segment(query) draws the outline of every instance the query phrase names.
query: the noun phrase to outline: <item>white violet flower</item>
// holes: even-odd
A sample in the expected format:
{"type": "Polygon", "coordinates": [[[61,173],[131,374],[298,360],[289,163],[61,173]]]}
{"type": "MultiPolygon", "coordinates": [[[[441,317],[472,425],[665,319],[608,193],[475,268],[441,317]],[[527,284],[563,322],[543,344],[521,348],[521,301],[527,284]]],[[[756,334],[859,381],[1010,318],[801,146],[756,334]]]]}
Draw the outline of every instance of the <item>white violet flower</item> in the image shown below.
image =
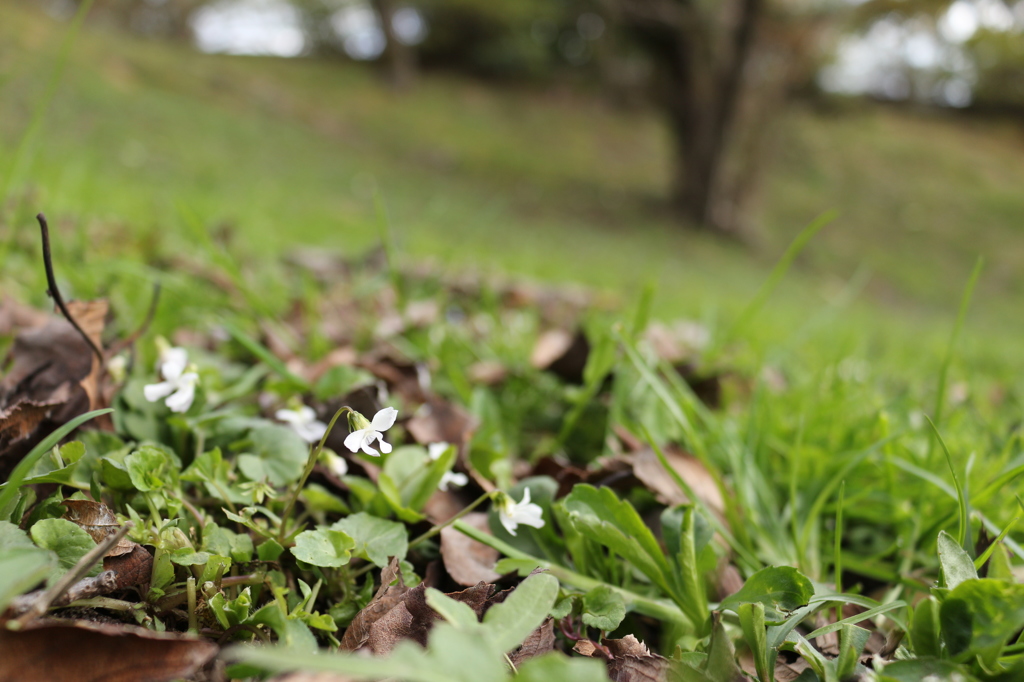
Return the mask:
{"type": "Polygon", "coordinates": [[[326,432],[328,426],[317,419],[315,411],[310,407],[302,405],[292,408],[279,409],[275,414],[275,418],[286,423],[304,440],[309,443],[318,442],[326,432]]]}
{"type": "Polygon", "coordinates": [[[386,454],[392,452],[392,446],[383,440],[382,432],[394,425],[399,411],[391,407],[386,407],[376,413],[371,421],[367,421],[361,414],[353,412],[350,420],[353,426],[359,426],[346,437],[344,444],[349,450],[355,453],[361,450],[365,453],[372,456],[380,456],[379,452],[371,447],[375,440],[379,440],[381,451],[386,454]]]}
{"type": "MultiPolygon", "coordinates": [[[[453,485],[457,487],[462,487],[468,484],[469,480],[465,474],[450,471],[446,471],[443,475],[438,484],[438,490],[447,491],[449,485],[453,485]]],[[[431,443],[427,446],[428,454],[431,460],[436,461],[452,446],[446,442],[437,442],[431,443]]]]}
{"type": "Polygon", "coordinates": [[[198,374],[194,371],[186,372],[188,365],[187,351],[179,347],[168,347],[162,350],[157,365],[158,372],[165,380],[159,383],[144,386],[144,396],[148,402],[155,402],[166,397],[165,405],[173,412],[180,413],[186,412],[191,406],[195,396],[195,388],[199,378],[198,374]]]}
{"type": "Polygon", "coordinates": [[[541,528],[546,524],[542,518],[542,508],[538,505],[530,502],[530,490],[526,487],[521,501],[517,503],[508,495],[500,492],[496,505],[500,522],[511,535],[516,536],[516,528],[521,524],[537,528],[541,528]]]}
{"type": "Polygon", "coordinates": [[[335,453],[325,449],[321,455],[326,461],[327,467],[333,474],[339,478],[345,476],[348,472],[348,465],[345,459],[335,453]]]}

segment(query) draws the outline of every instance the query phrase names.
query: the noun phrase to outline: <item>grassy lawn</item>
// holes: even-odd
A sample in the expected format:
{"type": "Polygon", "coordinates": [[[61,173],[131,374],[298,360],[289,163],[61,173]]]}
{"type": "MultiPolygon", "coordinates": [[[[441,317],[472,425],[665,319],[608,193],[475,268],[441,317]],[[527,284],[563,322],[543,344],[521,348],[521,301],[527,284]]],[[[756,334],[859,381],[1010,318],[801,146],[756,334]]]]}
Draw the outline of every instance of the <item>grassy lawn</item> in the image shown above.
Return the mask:
{"type": "MultiPolygon", "coordinates": [[[[141,42],[88,25],[78,37],[55,97],[21,158],[15,155],[45,85],[67,27],[27,10],[5,5],[0,26],[0,170],[8,187],[5,269],[13,291],[41,300],[31,215],[45,209],[59,230],[56,258],[94,266],[64,274],[87,295],[111,290],[111,276],[153,280],[158,271],[136,265],[138,255],[154,266],[168,253],[208,260],[196,236],[210,228],[230,231],[229,256],[249,266],[304,243],[355,254],[380,240],[374,193],[383,196],[399,253],[410,260],[429,258],[446,268],[584,283],[628,304],[646,282],[655,284],[657,316],[692,316],[712,323],[731,317],[750,300],[789,241],[820,213],[834,209],[839,217],[813,240],[749,335],[768,344],[789,343],[810,309],[832,319],[803,350],[832,361],[840,353],[865,352],[908,368],[933,368],[944,347],[956,302],[977,256],[987,259],[967,331],[965,354],[981,367],[1022,367],[1016,348],[1024,259],[1022,135],[1011,125],[865,107],[819,112],[799,108],[777,124],[777,141],[758,204],[759,243],[751,249],[682,229],[662,208],[668,164],[666,133],[654,112],[617,112],[589,95],[503,89],[445,76],[430,76],[409,94],[389,91],[368,70],[335,62],[205,56],[165,44],[141,42]]],[[[142,314],[145,287],[132,287],[123,304],[142,314]]],[[[272,290],[271,265],[249,284],[272,290]]]]}
{"type": "MultiPolygon", "coordinates": [[[[758,203],[759,241],[747,247],[681,228],[664,209],[668,140],[655,112],[614,110],[591,95],[492,85],[432,73],[407,94],[389,91],[370,70],[342,63],[207,56],[86,26],[75,41],[51,105],[39,110],[67,26],[10,3],[0,5],[0,189],[0,295],[46,306],[35,212],[50,216],[58,280],[66,298],[108,297],[115,312],[105,339],[126,338],[144,317],[155,281],[165,291],[154,326],[136,344],[141,361],[100,374],[114,412],[109,431],[79,431],[83,444],[38,448],[0,493],[0,546],[17,549],[0,553],[0,614],[21,592],[82,559],[94,544],[59,505],[62,493],[108,502],[155,563],[142,593],[89,605],[120,610],[150,627],[199,631],[211,641],[264,637],[292,641],[293,653],[249,653],[267,671],[314,664],[362,677],[506,681],[505,655],[556,611],[558,647],[634,633],[690,671],[688,679],[735,679],[734,644],[747,665],[773,666],[778,647],[794,650],[825,681],[850,673],[868,636],[908,631],[892,679],[921,679],[929,670],[963,680],[1020,679],[1024,604],[1018,531],[986,553],[987,541],[1017,522],[1022,455],[1024,204],[1024,135],[1010,124],[863,105],[798,106],[781,121],[758,203]],[[425,598],[451,625],[431,625],[430,647],[390,659],[296,655],[342,638],[387,572],[400,569],[413,585],[445,551],[428,504],[453,472],[465,480],[447,499],[452,511],[489,510],[490,536],[460,522],[452,527],[511,560],[499,573],[543,567],[482,620],[439,592],[425,598]],[[578,322],[513,304],[486,285],[466,293],[457,283],[463,274],[585,285],[614,306],[581,315],[591,348],[582,377],[533,360],[541,331],[578,322]],[[646,311],[656,318],[696,317],[710,332],[699,370],[720,373],[724,409],[699,399],[645,330],[646,311]],[[357,452],[342,418],[322,454],[294,425],[302,402],[323,422],[356,398],[399,413],[385,458],[357,452]],[[409,269],[429,260],[441,276],[417,279],[358,261],[327,279],[283,261],[300,246],[357,257],[387,236],[409,269]],[[852,611],[837,658],[810,646],[843,603],[852,611]],[[773,269],[788,246],[819,214],[838,214],[785,269],[773,269]],[[986,263],[958,341],[950,341],[963,291],[979,255],[986,263]],[[529,491],[545,525],[501,530],[529,491]],[[183,348],[158,356],[156,337],[184,329],[183,348]],[[717,576],[727,567],[746,585],[731,602],[717,576]],[[53,497],[40,501],[30,483],[56,483],[53,497]],[[960,628],[974,617],[986,632],[960,628]],[[428,448],[443,438],[459,447],[428,448]]],[[[520,668],[523,679],[604,680],[605,665],[558,656],[520,668]]],[[[447,589],[463,583],[445,562],[447,589]]]]}

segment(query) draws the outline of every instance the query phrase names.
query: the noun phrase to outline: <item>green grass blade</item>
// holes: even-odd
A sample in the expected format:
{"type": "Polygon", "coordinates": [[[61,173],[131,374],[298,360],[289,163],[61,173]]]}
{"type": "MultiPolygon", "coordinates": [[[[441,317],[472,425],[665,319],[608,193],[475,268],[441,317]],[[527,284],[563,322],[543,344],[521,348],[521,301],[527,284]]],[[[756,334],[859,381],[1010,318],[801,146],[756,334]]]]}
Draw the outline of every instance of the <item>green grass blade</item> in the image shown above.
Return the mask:
{"type": "Polygon", "coordinates": [[[47,436],[28,453],[14,469],[0,493],[0,510],[5,509],[14,498],[18,491],[21,483],[27,476],[38,459],[53,448],[62,439],[81,424],[98,416],[114,412],[111,407],[86,413],[75,418],[60,427],[47,436]]]}
{"type": "MultiPolygon", "coordinates": [[[[984,261],[980,256],[976,261],[961,298],[958,314],[951,334],[944,359],[939,372],[936,400],[933,412],[934,425],[941,425],[949,370],[957,343],[960,336],[976,283],[979,279],[984,261]]],[[[933,455],[935,439],[930,439],[927,460],[930,464],[933,455]]]]}
{"type": "Polygon", "coordinates": [[[248,335],[232,322],[228,320],[222,320],[221,324],[231,337],[280,376],[292,383],[298,388],[304,391],[310,390],[311,386],[306,380],[291,372],[279,358],[257,341],[248,335]]]}
{"type": "Polygon", "coordinates": [[[707,358],[714,358],[723,347],[741,334],[744,329],[760,310],[789,270],[795,260],[815,235],[837,217],[838,211],[829,210],[817,217],[795,237],[768,276],[754,297],[741,312],[729,329],[707,353],[707,358]]]}
{"type": "Polygon", "coordinates": [[[952,476],[957,496],[958,506],[959,525],[957,538],[959,543],[966,551],[970,552],[972,550],[966,544],[969,533],[969,524],[967,504],[966,498],[962,487],[953,465],[951,454],[946,445],[934,422],[927,415],[926,417],[945,455],[946,461],[952,476]]]}

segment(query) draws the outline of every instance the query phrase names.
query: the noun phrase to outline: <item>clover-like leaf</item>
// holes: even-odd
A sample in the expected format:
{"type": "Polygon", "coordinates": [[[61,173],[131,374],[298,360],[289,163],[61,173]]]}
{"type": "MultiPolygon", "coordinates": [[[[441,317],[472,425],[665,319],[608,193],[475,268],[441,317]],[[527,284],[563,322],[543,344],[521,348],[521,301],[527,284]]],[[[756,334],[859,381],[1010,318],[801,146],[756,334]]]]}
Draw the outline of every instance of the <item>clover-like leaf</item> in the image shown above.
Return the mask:
{"type": "Polygon", "coordinates": [[[807,604],[814,594],[814,587],[810,580],[793,567],[767,567],[751,575],[740,590],[721,602],[720,609],[736,612],[739,605],[746,603],[762,603],[765,608],[765,621],[771,624],[778,624],[784,621],[789,612],[807,604]]]}
{"type": "Polygon", "coordinates": [[[373,516],[364,512],[360,512],[344,518],[331,526],[332,530],[345,532],[354,542],[353,554],[367,559],[380,567],[387,566],[391,557],[405,558],[408,548],[408,532],[403,524],[373,516]]]}
{"type": "Polygon", "coordinates": [[[355,547],[355,541],[346,532],[324,528],[302,532],[295,538],[295,546],[291,548],[292,554],[301,561],[315,566],[336,568],[345,565],[350,561],[352,551],[355,547]]]}
{"type": "Polygon", "coordinates": [[[582,619],[585,624],[606,632],[610,632],[616,629],[625,617],[626,607],[623,597],[609,586],[601,585],[587,592],[583,597],[582,619]]]}
{"type": "MultiPolygon", "coordinates": [[[[33,540],[39,546],[53,551],[57,555],[60,568],[66,571],[76,565],[83,556],[95,547],[96,543],[86,531],[70,520],[59,518],[43,519],[33,525],[30,531],[33,540]]],[[[98,561],[96,565],[90,571],[90,575],[97,575],[101,569],[98,561]]]]}

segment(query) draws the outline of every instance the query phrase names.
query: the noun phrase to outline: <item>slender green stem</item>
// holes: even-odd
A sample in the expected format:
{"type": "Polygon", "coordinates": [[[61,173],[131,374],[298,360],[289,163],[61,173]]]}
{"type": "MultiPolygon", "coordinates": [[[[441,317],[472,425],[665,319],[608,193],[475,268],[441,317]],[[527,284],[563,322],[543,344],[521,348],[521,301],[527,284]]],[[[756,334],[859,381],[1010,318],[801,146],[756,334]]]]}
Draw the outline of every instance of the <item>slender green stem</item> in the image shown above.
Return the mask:
{"type": "Polygon", "coordinates": [[[534,557],[511,546],[503,541],[468,524],[461,520],[456,520],[451,526],[469,537],[495,549],[507,557],[530,561],[545,569],[563,583],[587,591],[601,586],[608,587],[622,596],[629,606],[639,613],[665,621],[690,624],[689,618],[673,603],[640,595],[630,591],[581,574],[551,562],[534,557]]]}
{"type": "Polygon", "coordinates": [[[290,495],[284,512],[282,516],[277,539],[283,545],[287,535],[288,519],[300,494],[313,470],[326,441],[340,416],[345,412],[354,413],[353,409],[347,406],[342,406],[334,415],[323,435],[316,447],[312,449],[303,474],[290,495]]]}
{"type": "Polygon", "coordinates": [[[477,499],[454,516],[446,521],[433,527],[408,543],[409,548],[415,547],[422,542],[436,535],[445,528],[453,524],[485,501],[491,498],[492,493],[488,492],[483,494],[477,499]]]}
{"type": "Polygon", "coordinates": [[[193,576],[189,576],[186,583],[188,608],[188,631],[193,634],[198,633],[198,620],[196,610],[197,606],[196,581],[193,576]]]}
{"type": "MultiPolygon", "coordinates": [[[[843,511],[845,491],[845,480],[841,483],[838,495],[838,501],[836,513],[834,548],[834,579],[836,592],[843,592],[842,577],[842,557],[841,553],[843,526],[843,511]]],[[[836,610],[836,622],[842,620],[842,605],[837,603],[836,610]]]]}

